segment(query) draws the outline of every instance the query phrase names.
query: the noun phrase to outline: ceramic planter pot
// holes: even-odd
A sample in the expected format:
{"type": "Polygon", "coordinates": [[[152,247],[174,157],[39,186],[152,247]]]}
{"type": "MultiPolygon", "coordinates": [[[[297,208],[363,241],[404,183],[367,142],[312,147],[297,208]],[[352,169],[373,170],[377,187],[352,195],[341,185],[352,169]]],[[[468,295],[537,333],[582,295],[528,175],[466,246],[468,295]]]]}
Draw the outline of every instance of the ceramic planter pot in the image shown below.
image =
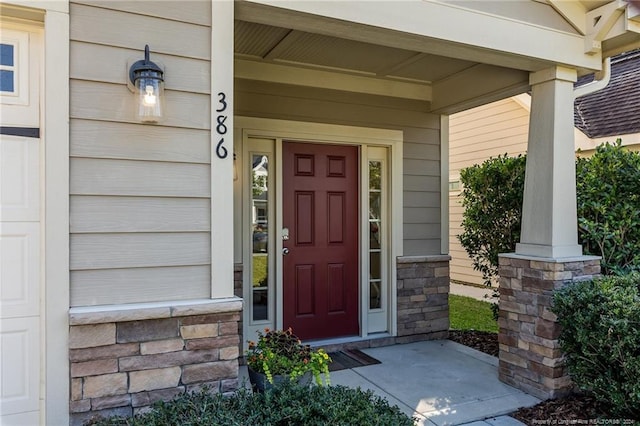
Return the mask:
{"type": "MultiPolygon", "coordinates": [[[[285,382],[289,382],[289,376],[285,375],[273,375],[273,384],[269,382],[265,374],[254,371],[252,368],[248,367],[249,378],[254,392],[263,392],[285,382]]],[[[311,383],[312,377],[312,373],[308,370],[305,374],[297,379],[297,383],[302,386],[307,386],[311,383]]]]}

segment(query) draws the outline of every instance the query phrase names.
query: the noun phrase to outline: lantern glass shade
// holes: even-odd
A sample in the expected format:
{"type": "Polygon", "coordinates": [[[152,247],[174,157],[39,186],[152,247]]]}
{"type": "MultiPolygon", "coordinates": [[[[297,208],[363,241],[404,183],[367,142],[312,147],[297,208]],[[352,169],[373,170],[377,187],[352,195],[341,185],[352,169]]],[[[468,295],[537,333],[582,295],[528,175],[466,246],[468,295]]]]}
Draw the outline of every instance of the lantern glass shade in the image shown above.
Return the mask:
{"type": "Polygon", "coordinates": [[[162,120],[164,109],[164,67],[151,61],[150,56],[149,46],[145,45],[144,59],[134,62],[129,69],[129,76],[128,87],[134,93],[135,101],[135,116],[136,120],[144,123],[156,123],[162,120]]]}
{"type": "Polygon", "coordinates": [[[158,72],[145,70],[139,73],[139,76],[134,76],[135,86],[134,94],[136,98],[136,117],[137,121],[146,122],[159,122],[162,118],[164,110],[164,83],[161,76],[158,72]]]}

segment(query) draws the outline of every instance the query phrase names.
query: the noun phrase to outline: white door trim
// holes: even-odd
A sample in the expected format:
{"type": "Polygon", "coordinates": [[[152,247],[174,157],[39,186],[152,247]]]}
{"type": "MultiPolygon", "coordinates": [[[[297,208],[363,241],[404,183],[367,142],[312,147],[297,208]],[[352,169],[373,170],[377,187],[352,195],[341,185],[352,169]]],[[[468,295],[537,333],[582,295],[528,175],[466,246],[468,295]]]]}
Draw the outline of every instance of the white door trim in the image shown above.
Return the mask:
{"type": "MultiPolygon", "coordinates": [[[[389,329],[387,335],[397,335],[396,270],[396,258],[402,255],[403,224],[402,217],[402,149],[403,131],[339,125],[235,116],[235,127],[242,132],[242,145],[249,137],[273,139],[275,146],[275,197],[272,202],[277,206],[282,206],[282,139],[319,143],[346,144],[363,146],[380,146],[388,148],[391,177],[389,208],[389,232],[390,232],[388,261],[389,265],[389,329]]],[[[282,257],[278,255],[282,250],[282,211],[277,207],[275,218],[275,246],[273,251],[275,255],[276,283],[276,297],[275,328],[282,328],[282,257]]],[[[367,312],[361,302],[360,307],[360,339],[367,338],[367,312]]],[[[368,287],[368,282],[361,273],[361,285],[359,293],[362,300],[364,282],[368,287]]],[[[249,248],[245,247],[243,255],[244,260],[249,248]]],[[[364,194],[360,194],[362,208],[364,194]]],[[[364,245],[360,243],[361,257],[364,245]]],[[[245,333],[247,325],[245,320],[245,333]]],[[[246,198],[243,203],[247,204],[246,198]]],[[[366,236],[362,235],[361,240],[366,236]]]]}
{"type": "Polygon", "coordinates": [[[45,305],[47,320],[45,325],[46,347],[45,365],[46,369],[45,408],[45,424],[69,424],[69,365],[68,346],[69,322],[68,318],[69,302],[69,117],[69,23],[68,0],[57,2],[41,2],[46,9],[45,18],[44,98],[43,138],[45,149],[44,161],[45,169],[45,251],[46,255],[45,272],[45,305]]]}

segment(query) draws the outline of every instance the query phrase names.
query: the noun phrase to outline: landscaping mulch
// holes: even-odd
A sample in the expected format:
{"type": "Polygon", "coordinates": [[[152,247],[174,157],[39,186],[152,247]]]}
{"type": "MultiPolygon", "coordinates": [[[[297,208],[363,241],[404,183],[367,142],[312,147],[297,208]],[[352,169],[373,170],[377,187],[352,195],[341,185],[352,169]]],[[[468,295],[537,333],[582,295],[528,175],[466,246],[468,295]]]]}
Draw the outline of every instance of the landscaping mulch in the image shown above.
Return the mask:
{"type": "MultiPolygon", "coordinates": [[[[619,419],[613,419],[607,413],[606,408],[596,402],[594,398],[579,394],[575,394],[563,398],[546,400],[532,407],[520,409],[510,415],[529,426],[552,425],[568,424],[566,425],[610,424],[625,425],[640,424],[639,421],[619,419]]],[[[495,333],[471,330],[450,330],[449,339],[493,356],[498,356],[498,335],[495,333]]]]}
{"type": "Polygon", "coordinates": [[[448,339],[496,357],[498,356],[499,349],[498,340],[498,335],[495,333],[483,331],[467,330],[450,330],[448,339]]]}
{"type": "Polygon", "coordinates": [[[532,407],[522,408],[511,414],[511,416],[528,425],[559,424],[607,424],[632,425],[634,421],[621,419],[612,419],[610,415],[606,414],[606,409],[596,402],[594,398],[585,395],[575,394],[563,398],[547,400],[540,403],[532,407]],[[601,423],[597,423],[597,419],[600,419],[601,423]]]}

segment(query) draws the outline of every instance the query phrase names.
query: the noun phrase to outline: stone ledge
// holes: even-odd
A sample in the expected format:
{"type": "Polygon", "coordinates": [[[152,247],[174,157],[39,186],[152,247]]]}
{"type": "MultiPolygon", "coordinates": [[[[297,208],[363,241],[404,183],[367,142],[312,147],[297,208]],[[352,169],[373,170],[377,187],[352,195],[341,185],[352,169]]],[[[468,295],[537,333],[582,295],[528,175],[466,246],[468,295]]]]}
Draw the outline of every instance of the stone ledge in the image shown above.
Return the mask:
{"type": "Polygon", "coordinates": [[[447,255],[426,255],[424,256],[400,256],[396,258],[397,264],[416,263],[421,263],[442,262],[447,262],[451,260],[451,256],[447,255]]]}
{"type": "Polygon", "coordinates": [[[559,263],[582,262],[593,261],[597,260],[601,260],[601,257],[599,256],[586,255],[574,257],[556,258],[540,257],[529,255],[524,255],[513,253],[503,253],[499,254],[500,258],[504,257],[504,258],[524,260],[552,263],[559,263]]]}
{"type": "Polygon", "coordinates": [[[71,308],[69,312],[69,326],[119,322],[166,318],[218,313],[237,312],[241,311],[243,303],[241,298],[236,297],[219,299],[208,299],[166,302],[142,303],[119,305],[98,306],[71,308]]]}

